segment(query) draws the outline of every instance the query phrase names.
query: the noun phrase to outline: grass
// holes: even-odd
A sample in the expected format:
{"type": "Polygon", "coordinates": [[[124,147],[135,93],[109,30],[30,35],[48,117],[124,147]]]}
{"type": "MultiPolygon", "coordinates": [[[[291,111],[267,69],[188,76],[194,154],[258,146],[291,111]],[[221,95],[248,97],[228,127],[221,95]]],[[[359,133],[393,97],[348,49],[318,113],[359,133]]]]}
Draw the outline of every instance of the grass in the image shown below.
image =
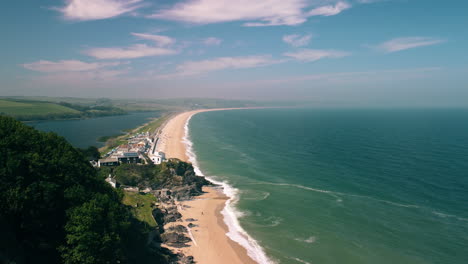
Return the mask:
{"type": "Polygon", "coordinates": [[[123,202],[124,204],[132,207],[132,211],[135,217],[139,220],[146,223],[151,227],[155,227],[157,224],[155,220],[152,215],[153,208],[154,208],[153,204],[157,202],[157,199],[151,194],[142,194],[135,192],[130,192],[124,191],[124,195],[123,202]]]}
{"type": "Polygon", "coordinates": [[[0,113],[3,113],[7,115],[16,116],[24,115],[27,116],[35,116],[55,114],[76,114],[80,113],[79,111],[60,105],[52,103],[46,102],[15,101],[5,100],[0,100],[0,113]]]}
{"type": "Polygon", "coordinates": [[[168,119],[170,115],[168,114],[167,114],[153,120],[146,124],[136,130],[136,133],[142,133],[147,132],[152,133],[154,132],[168,119]]]}

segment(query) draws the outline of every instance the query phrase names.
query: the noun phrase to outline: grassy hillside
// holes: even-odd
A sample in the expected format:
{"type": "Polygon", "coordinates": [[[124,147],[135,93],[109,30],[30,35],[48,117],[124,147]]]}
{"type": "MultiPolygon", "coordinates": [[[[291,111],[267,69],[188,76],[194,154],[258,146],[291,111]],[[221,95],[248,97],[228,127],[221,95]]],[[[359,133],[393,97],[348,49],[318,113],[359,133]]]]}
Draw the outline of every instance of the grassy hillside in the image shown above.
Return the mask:
{"type": "Polygon", "coordinates": [[[79,111],[60,105],[53,103],[44,102],[24,101],[20,101],[0,100],[0,113],[13,116],[28,115],[38,115],[61,114],[75,114],[79,113],[79,111]]]}
{"type": "Polygon", "coordinates": [[[129,192],[125,191],[124,193],[123,204],[127,205],[132,207],[133,214],[137,219],[151,227],[155,227],[157,224],[152,216],[152,212],[154,208],[157,201],[154,195],[150,194],[142,194],[135,192],[129,192]]]}
{"type": "Polygon", "coordinates": [[[76,104],[60,101],[61,102],[49,101],[42,101],[9,98],[2,98],[0,101],[0,115],[4,115],[11,116],[21,121],[36,120],[64,119],[77,118],[85,118],[103,116],[127,114],[124,110],[123,110],[114,106],[106,100],[102,101],[97,100],[92,104],[85,105],[83,104],[76,104]]]}

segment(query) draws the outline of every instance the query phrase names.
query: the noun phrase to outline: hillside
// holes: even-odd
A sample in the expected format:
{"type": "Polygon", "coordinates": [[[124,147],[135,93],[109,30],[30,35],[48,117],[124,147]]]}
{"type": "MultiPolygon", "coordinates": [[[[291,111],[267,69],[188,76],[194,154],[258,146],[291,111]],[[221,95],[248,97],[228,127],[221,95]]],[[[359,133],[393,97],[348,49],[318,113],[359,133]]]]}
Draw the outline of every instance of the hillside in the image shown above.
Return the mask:
{"type": "Polygon", "coordinates": [[[94,104],[95,105],[82,105],[65,102],[58,102],[38,101],[30,100],[10,99],[4,98],[6,99],[0,99],[0,115],[4,115],[11,116],[18,120],[24,121],[35,120],[64,119],[77,118],[83,118],[101,116],[116,115],[125,114],[126,112],[122,109],[111,106],[94,104]]]}
{"type": "Polygon", "coordinates": [[[155,224],[149,225],[141,221],[147,220],[139,215],[134,216],[132,207],[122,204],[123,194],[120,190],[113,189],[89,163],[81,153],[73,147],[63,138],[51,133],[40,132],[11,118],[0,117],[0,263],[65,263],[69,264],[120,263],[168,263],[174,256],[165,249],[155,247],[149,248],[147,244],[148,233],[155,224]]]}
{"type": "Polygon", "coordinates": [[[0,100],[0,113],[13,116],[37,116],[41,115],[68,114],[76,114],[80,112],[68,107],[53,103],[36,101],[20,101],[4,100],[0,100]]]}

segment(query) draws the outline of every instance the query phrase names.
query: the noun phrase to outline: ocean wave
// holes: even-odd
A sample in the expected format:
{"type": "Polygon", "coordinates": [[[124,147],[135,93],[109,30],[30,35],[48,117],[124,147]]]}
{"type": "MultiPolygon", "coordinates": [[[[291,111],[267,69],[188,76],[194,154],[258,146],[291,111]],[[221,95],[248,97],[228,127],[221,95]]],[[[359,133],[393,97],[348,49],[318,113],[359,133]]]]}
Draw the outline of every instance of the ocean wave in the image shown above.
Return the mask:
{"type": "Polygon", "coordinates": [[[248,225],[252,226],[265,228],[265,227],[269,228],[270,227],[274,227],[278,226],[282,223],[284,219],[280,217],[275,216],[271,216],[269,217],[261,219],[263,220],[258,221],[255,223],[248,223],[248,225]]]}
{"type": "Polygon", "coordinates": [[[190,162],[193,164],[196,175],[204,176],[208,180],[218,185],[222,186],[224,194],[229,197],[224,208],[221,212],[224,218],[224,221],[228,227],[228,231],[227,236],[232,240],[236,242],[245,248],[246,248],[248,255],[255,261],[260,264],[269,264],[274,263],[266,254],[263,249],[240,225],[238,220],[239,216],[242,216],[242,212],[236,209],[235,205],[239,199],[239,190],[230,185],[224,181],[219,181],[209,176],[205,176],[198,165],[197,159],[193,147],[193,143],[190,139],[189,134],[189,123],[192,117],[189,117],[186,122],[184,127],[185,131],[183,142],[186,146],[186,152],[190,162]]]}
{"type": "Polygon", "coordinates": [[[311,264],[311,263],[301,259],[295,257],[291,257],[293,258],[289,258],[296,261],[300,263],[307,264],[311,264]]]}
{"type": "Polygon", "coordinates": [[[310,244],[316,242],[317,238],[315,236],[311,236],[305,239],[301,238],[295,238],[294,240],[301,242],[304,242],[310,244]]]}
{"type": "Polygon", "coordinates": [[[270,196],[270,193],[265,191],[244,190],[243,190],[242,189],[241,195],[242,199],[246,200],[261,201],[262,201],[266,199],[270,196]]]}
{"type": "Polygon", "coordinates": [[[460,221],[468,222],[468,218],[465,218],[450,214],[448,214],[436,211],[432,211],[433,214],[438,216],[442,218],[453,218],[460,221]]]}
{"type": "Polygon", "coordinates": [[[404,204],[396,202],[385,200],[379,199],[374,197],[363,195],[359,195],[339,192],[321,189],[309,187],[307,186],[297,184],[283,183],[261,182],[254,182],[249,184],[265,184],[279,186],[284,186],[293,187],[310,191],[327,194],[328,195],[335,198],[336,202],[340,203],[343,202],[343,196],[352,197],[362,198],[372,200],[377,202],[389,204],[394,206],[410,208],[422,208],[421,206],[412,204],[404,204]]]}

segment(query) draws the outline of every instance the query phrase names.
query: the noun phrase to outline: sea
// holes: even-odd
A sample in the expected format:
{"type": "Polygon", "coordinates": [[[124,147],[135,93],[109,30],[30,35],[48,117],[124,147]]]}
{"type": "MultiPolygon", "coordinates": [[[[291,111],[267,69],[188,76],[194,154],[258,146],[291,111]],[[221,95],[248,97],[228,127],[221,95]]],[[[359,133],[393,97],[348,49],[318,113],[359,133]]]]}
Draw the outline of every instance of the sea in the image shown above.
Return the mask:
{"type": "Polygon", "coordinates": [[[222,185],[230,200],[222,213],[229,228],[228,236],[247,248],[249,255],[260,263],[339,264],[416,264],[431,263],[468,264],[468,110],[463,109],[250,109],[245,110],[206,112],[192,116],[186,127],[186,141],[191,159],[199,173],[222,185]]]}
{"type": "Polygon", "coordinates": [[[51,120],[28,122],[26,124],[42,131],[50,132],[54,132],[61,136],[65,137],[74,147],[85,148],[91,146],[102,147],[106,143],[97,141],[99,138],[105,136],[111,136],[123,134],[125,130],[133,129],[148,122],[153,118],[156,118],[160,116],[160,112],[137,112],[124,115],[100,117],[86,119],[64,120],[51,120]]]}

